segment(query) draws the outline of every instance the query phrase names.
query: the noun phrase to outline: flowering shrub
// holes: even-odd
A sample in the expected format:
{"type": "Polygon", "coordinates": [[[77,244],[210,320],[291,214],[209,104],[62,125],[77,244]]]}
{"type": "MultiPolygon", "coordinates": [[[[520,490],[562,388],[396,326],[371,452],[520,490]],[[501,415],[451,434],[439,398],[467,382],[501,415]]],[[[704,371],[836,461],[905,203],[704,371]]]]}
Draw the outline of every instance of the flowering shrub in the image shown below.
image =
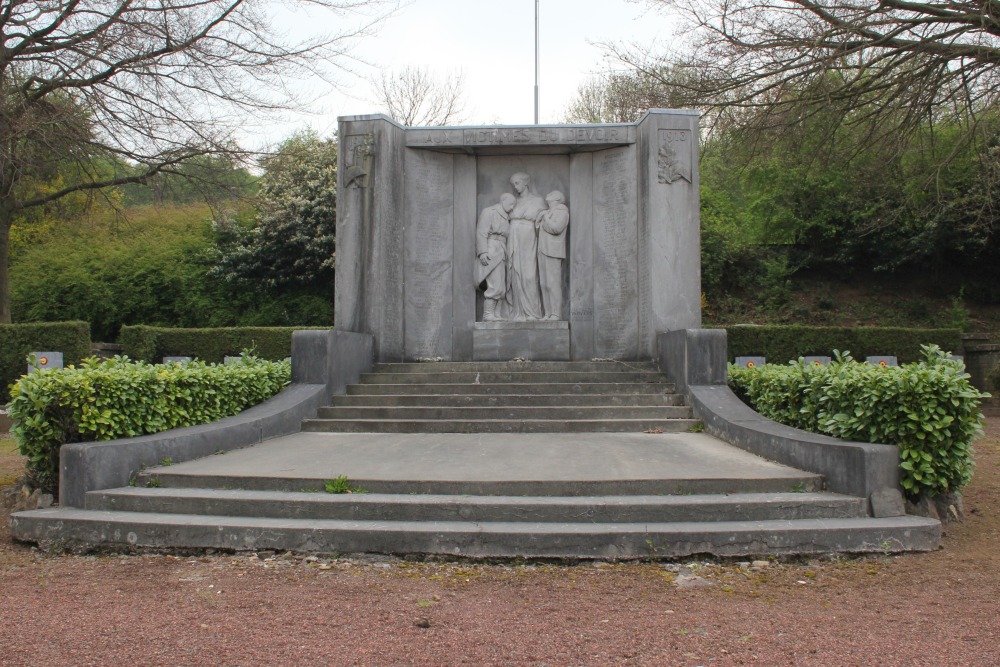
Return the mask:
{"type": "Polygon", "coordinates": [[[36,486],[57,491],[59,468],[59,450],[63,444],[139,436],[175,428],[206,423],[233,415],[278,393],[290,380],[290,363],[266,361],[245,355],[237,364],[211,365],[199,362],[156,365],[130,361],[126,356],[104,361],[92,357],[84,360],[77,367],[40,371],[23,377],[14,384],[7,411],[13,422],[11,430],[22,454],[28,457],[28,472],[36,486]]]}
{"type": "Polygon", "coordinates": [[[981,431],[982,415],[979,409],[980,399],[987,397],[972,386],[961,362],[952,359],[936,345],[922,347],[924,360],[898,367],[882,367],[854,361],[848,353],[836,354],[836,360],[825,366],[806,364],[801,360],[784,365],[766,365],[750,369],[729,366],[729,383],[735,392],[763,416],[793,427],[849,440],[897,445],[900,451],[901,482],[906,494],[912,497],[960,491],[971,479],[973,464],[971,442],[981,431]]]}

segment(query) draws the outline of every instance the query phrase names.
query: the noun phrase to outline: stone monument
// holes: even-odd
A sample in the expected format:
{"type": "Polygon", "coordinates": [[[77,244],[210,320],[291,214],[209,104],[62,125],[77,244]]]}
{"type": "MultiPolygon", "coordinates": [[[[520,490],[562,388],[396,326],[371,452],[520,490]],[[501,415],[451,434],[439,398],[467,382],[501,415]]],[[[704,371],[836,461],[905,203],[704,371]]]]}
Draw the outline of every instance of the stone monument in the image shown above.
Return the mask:
{"type": "Polygon", "coordinates": [[[374,334],[376,360],[385,362],[432,358],[451,360],[537,360],[653,359],[658,331],[699,327],[701,305],[696,111],[652,109],[635,124],[466,127],[404,127],[381,115],[340,118],[335,324],[337,329],[374,334]]]}

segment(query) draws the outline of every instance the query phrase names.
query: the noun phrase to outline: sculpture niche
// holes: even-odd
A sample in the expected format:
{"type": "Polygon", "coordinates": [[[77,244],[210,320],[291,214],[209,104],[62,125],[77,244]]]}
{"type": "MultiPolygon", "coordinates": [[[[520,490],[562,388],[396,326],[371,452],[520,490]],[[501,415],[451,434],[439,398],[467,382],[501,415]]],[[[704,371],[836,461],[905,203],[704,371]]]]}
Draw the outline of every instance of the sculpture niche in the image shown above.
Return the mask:
{"type": "Polygon", "coordinates": [[[530,176],[522,171],[511,176],[510,183],[516,195],[509,193],[501,195],[500,202],[484,209],[478,220],[476,251],[478,261],[475,274],[476,285],[484,292],[483,322],[509,321],[518,322],[563,319],[562,302],[563,265],[566,257],[566,232],[569,221],[569,213],[563,194],[558,191],[551,192],[543,199],[532,190],[530,176]]]}

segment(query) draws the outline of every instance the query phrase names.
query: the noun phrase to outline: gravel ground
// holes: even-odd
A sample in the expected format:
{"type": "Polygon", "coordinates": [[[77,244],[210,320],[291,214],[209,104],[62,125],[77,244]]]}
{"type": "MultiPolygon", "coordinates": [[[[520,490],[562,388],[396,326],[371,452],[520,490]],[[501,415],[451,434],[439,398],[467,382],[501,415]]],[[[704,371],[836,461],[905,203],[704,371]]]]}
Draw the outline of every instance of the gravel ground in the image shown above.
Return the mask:
{"type": "MultiPolygon", "coordinates": [[[[837,558],[780,562],[590,563],[574,565],[403,561],[389,558],[319,559],[282,554],[54,556],[9,541],[6,510],[0,511],[0,660],[1,665],[553,665],[1000,665],[1000,419],[992,419],[977,446],[977,473],[965,496],[967,519],[948,526],[941,551],[894,557],[837,558]]],[[[9,479],[22,463],[0,439],[0,480],[9,479]]]]}

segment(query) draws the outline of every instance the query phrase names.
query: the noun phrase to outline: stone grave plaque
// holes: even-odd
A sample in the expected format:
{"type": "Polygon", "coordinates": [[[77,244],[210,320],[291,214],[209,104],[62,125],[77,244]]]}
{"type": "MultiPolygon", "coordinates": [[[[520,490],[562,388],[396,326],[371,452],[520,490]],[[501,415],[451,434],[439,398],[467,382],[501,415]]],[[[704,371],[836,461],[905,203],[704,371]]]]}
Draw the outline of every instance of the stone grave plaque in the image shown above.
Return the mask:
{"type": "Polygon", "coordinates": [[[62,352],[54,351],[31,352],[30,354],[35,356],[36,365],[28,365],[28,374],[32,373],[38,370],[51,369],[60,369],[64,367],[64,357],[62,352]]]}
{"type": "Polygon", "coordinates": [[[759,356],[740,356],[735,358],[735,365],[741,368],[752,368],[761,366],[766,363],[766,358],[759,356]]]}

